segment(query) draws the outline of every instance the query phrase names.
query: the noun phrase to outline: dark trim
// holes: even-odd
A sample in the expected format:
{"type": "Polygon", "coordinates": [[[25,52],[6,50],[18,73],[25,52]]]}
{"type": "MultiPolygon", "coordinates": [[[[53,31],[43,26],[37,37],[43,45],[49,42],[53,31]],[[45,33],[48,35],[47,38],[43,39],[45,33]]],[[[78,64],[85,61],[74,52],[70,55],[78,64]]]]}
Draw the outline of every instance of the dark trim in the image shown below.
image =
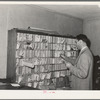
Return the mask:
{"type": "Polygon", "coordinates": [[[44,35],[58,37],[64,37],[62,38],[66,37],[64,38],[69,38],[73,39],[71,38],[75,39],[75,37],[71,36],[64,35],[60,35],[58,32],[54,31],[43,30],[33,29],[23,29],[13,28],[12,31],[13,29],[16,30],[17,32],[26,33],[30,34],[28,33],[33,34],[44,35]]]}

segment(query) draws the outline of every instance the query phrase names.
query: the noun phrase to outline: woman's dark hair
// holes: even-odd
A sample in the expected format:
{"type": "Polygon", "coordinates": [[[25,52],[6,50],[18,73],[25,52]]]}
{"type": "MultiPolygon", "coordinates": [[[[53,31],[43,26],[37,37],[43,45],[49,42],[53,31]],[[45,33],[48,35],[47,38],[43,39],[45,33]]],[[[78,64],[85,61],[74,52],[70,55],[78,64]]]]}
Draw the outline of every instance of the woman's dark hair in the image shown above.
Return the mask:
{"type": "Polygon", "coordinates": [[[83,34],[80,34],[76,36],[76,37],[78,41],[81,40],[85,42],[90,49],[91,43],[87,36],[83,34]]]}

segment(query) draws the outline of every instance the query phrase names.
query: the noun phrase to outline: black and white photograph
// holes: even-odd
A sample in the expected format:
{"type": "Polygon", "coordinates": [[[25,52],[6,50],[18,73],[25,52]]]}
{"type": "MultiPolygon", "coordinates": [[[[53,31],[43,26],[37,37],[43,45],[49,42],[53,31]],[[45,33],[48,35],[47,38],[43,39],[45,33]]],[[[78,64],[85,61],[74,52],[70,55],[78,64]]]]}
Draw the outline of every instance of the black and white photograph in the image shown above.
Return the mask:
{"type": "MultiPolygon", "coordinates": [[[[59,94],[64,92],[65,99],[67,97],[66,95],[74,91],[76,94],[71,95],[72,98],[76,95],[78,96],[83,91],[85,94],[83,97],[79,96],[81,98],[85,98],[85,95],[88,95],[87,92],[92,92],[89,98],[94,94],[94,92],[98,94],[100,90],[100,2],[73,2],[75,3],[69,2],[30,2],[26,2],[19,3],[21,2],[1,3],[0,1],[0,65],[0,92],[5,91],[9,94],[9,91],[14,92],[22,91],[27,92],[31,92],[31,94],[38,91],[41,95],[48,95],[54,98],[62,98],[59,94]],[[57,97],[53,97],[56,93],[57,97]]],[[[28,93],[23,94],[25,97],[28,93]]],[[[96,98],[100,98],[97,95],[96,98]]],[[[36,96],[40,99],[41,97],[36,96]]],[[[6,96],[3,97],[6,98],[6,96]]]]}

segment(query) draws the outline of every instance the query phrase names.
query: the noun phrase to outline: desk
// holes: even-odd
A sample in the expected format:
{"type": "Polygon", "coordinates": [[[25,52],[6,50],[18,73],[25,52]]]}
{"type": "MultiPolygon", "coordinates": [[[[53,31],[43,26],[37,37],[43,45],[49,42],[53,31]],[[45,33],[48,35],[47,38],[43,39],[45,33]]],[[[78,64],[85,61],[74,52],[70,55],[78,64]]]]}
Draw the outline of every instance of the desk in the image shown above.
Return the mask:
{"type": "Polygon", "coordinates": [[[36,89],[31,87],[26,86],[14,87],[9,83],[2,85],[0,85],[0,90],[38,90],[40,89],[36,89]]]}

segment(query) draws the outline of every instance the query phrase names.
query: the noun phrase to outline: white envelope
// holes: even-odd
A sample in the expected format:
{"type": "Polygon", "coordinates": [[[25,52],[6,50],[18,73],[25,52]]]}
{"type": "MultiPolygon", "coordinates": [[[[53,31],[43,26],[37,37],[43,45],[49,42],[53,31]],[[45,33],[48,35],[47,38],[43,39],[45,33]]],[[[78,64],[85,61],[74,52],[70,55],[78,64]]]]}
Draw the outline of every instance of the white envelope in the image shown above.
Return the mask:
{"type": "Polygon", "coordinates": [[[38,82],[34,82],[34,87],[35,89],[38,85],[38,82]]]}
{"type": "Polygon", "coordinates": [[[17,41],[16,49],[19,49],[20,45],[19,41],[18,43],[17,41]]]}
{"type": "Polygon", "coordinates": [[[16,58],[19,58],[19,50],[16,50],[16,58]]]}
{"type": "Polygon", "coordinates": [[[20,75],[18,78],[18,83],[20,83],[23,79],[22,75],[21,77],[20,75]]]}
{"type": "Polygon", "coordinates": [[[39,60],[38,59],[34,59],[34,60],[33,64],[36,65],[40,64],[39,63],[39,60]]]}
{"type": "Polygon", "coordinates": [[[72,44],[73,42],[73,40],[71,39],[67,39],[68,44],[72,44]]]}
{"type": "Polygon", "coordinates": [[[32,83],[28,83],[28,86],[31,87],[32,87],[32,83]]]}
{"type": "Polygon", "coordinates": [[[60,77],[60,72],[55,72],[55,76],[56,78],[60,77]]]}
{"type": "Polygon", "coordinates": [[[40,72],[44,72],[45,70],[44,66],[41,65],[40,68],[40,72]]]}
{"type": "Polygon", "coordinates": [[[52,79],[53,83],[56,84],[56,79],[52,79]]]}
{"type": "Polygon", "coordinates": [[[25,66],[25,74],[28,74],[28,67],[25,66]]]}
{"type": "Polygon", "coordinates": [[[26,73],[25,72],[26,68],[24,66],[22,69],[22,75],[26,73]]]}
{"type": "Polygon", "coordinates": [[[44,85],[44,81],[40,81],[39,83],[39,87],[40,86],[44,85]]]}
{"type": "Polygon", "coordinates": [[[32,74],[32,81],[36,81],[36,74],[32,74]]]}
{"type": "Polygon", "coordinates": [[[36,74],[36,80],[39,81],[40,79],[39,74],[36,74]]]}
{"type": "Polygon", "coordinates": [[[62,49],[63,50],[65,50],[66,47],[65,44],[63,44],[62,49]]]}
{"type": "Polygon", "coordinates": [[[23,33],[17,33],[17,40],[19,41],[23,41],[23,33]]]}
{"type": "Polygon", "coordinates": [[[33,63],[29,62],[27,62],[23,61],[23,66],[30,67],[30,68],[34,68],[35,67],[33,63]]]}
{"type": "Polygon", "coordinates": [[[25,66],[23,65],[24,59],[20,59],[19,66],[25,66]]]}
{"type": "Polygon", "coordinates": [[[17,41],[19,41],[20,37],[20,33],[17,33],[17,41]]]}
{"type": "Polygon", "coordinates": [[[59,50],[62,50],[63,49],[63,45],[61,44],[59,44],[59,50]]]}
{"type": "Polygon", "coordinates": [[[28,77],[28,82],[30,82],[32,80],[31,77],[28,77]]]}
{"type": "Polygon", "coordinates": [[[58,51],[54,52],[54,57],[57,57],[57,52],[58,51]]]}
{"type": "Polygon", "coordinates": [[[71,49],[70,45],[67,45],[66,48],[67,50],[71,50],[71,49]]]}
{"type": "Polygon", "coordinates": [[[65,77],[66,73],[65,71],[61,71],[60,76],[65,77]]]}
{"type": "Polygon", "coordinates": [[[35,73],[39,72],[39,67],[37,66],[35,66],[34,71],[35,73]]]}
{"type": "Polygon", "coordinates": [[[17,59],[16,60],[16,66],[20,65],[19,64],[19,61],[21,60],[17,59]]]}
{"type": "Polygon", "coordinates": [[[40,42],[41,38],[40,39],[40,35],[35,35],[35,42],[40,42]]]}
{"type": "Polygon", "coordinates": [[[30,41],[32,41],[32,34],[29,34],[28,39],[30,41]]]}
{"type": "Polygon", "coordinates": [[[71,56],[71,52],[66,52],[66,56],[69,57],[71,56]]]}
{"type": "Polygon", "coordinates": [[[26,39],[26,34],[23,34],[23,41],[27,40],[26,39]]]}
{"type": "Polygon", "coordinates": [[[41,73],[40,76],[41,80],[44,80],[46,76],[46,74],[45,73],[41,73]]]}
{"type": "Polygon", "coordinates": [[[55,62],[55,59],[53,57],[52,59],[52,64],[56,63],[55,62]]]}
{"type": "Polygon", "coordinates": [[[19,75],[19,67],[17,67],[16,70],[16,75],[19,75]]]}
{"type": "Polygon", "coordinates": [[[51,77],[51,73],[47,73],[46,75],[46,79],[50,79],[51,77]]]}

